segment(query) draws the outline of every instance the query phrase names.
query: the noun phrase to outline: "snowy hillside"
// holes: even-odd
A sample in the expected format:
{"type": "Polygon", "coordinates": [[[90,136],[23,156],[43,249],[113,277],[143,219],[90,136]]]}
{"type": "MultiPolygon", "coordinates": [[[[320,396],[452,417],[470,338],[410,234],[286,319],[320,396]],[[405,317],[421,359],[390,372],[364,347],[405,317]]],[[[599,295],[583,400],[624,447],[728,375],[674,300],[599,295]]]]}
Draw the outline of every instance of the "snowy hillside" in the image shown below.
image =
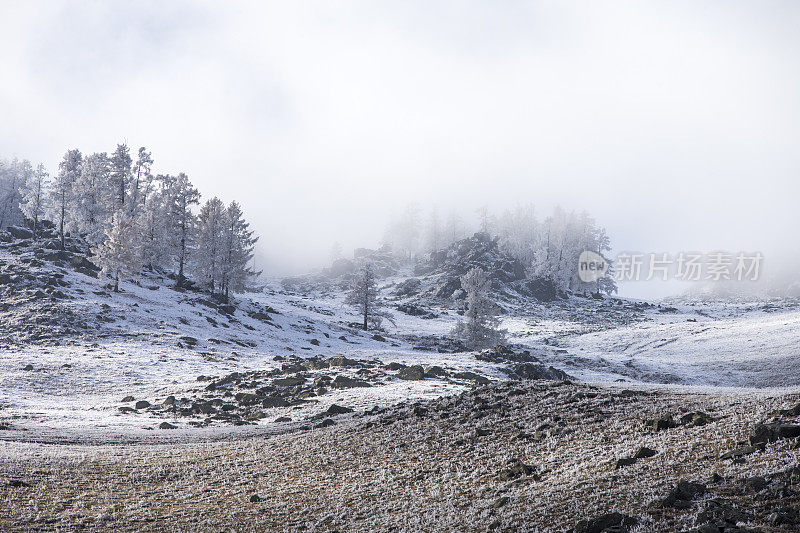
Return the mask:
{"type": "Polygon", "coordinates": [[[334,275],[269,281],[263,291],[235,298],[234,305],[221,304],[202,292],[175,288],[169,273],[147,272],[137,283],[123,282],[119,294],[112,291],[79,253],[50,251],[28,241],[16,241],[0,249],[0,279],[4,297],[0,313],[0,325],[5,333],[0,354],[0,437],[26,440],[124,439],[155,435],[156,439],[213,438],[230,433],[277,432],[316,425],[326,413],[361,411],[409,400],[436,397],[468,389],[478,383],[539,375],[551,366],[581,380],[599,383],[670,384],[756,388],[800,385],[799,310],[790,302],[775,306],[660,307],[616,299],[570,298],[544,302],[515,291],[514,279],[502,293],[505,312],[501,325],[509,331],[511,352],[482,354],[455,346],[448,335],[459,318],[459,299],[437,296],[453,276],[445,266],[416,276],[407,268],[394,268],[379,283],[395,325],[387,324],[381,333],[360,331],[354,310],[344,303],[346,282],[334,275]]]}

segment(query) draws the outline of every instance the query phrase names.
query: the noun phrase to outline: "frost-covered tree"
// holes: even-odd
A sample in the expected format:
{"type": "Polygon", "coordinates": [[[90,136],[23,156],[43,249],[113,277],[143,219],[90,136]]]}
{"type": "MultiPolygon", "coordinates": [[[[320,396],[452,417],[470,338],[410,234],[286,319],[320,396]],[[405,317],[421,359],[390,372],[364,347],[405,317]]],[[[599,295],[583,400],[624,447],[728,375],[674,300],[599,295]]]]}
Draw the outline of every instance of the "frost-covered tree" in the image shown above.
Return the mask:
{"type": "Polygon", "coordinates": [[[55,176],[49,194],[49,205],[53,220],[58,226],[62,251],[65,247],[65,227],[71,215],[71,209],[73,205],[74,193],[74,184],[81,174],[83,161],[83,157],[79,149],[72,149],[67,152],[59,165],[59,171],[55,176]]]}
{"type": "Polygon", "coordinates": [[[92,154],[84,158],[80,173],[73,184],[73,209],[69,212],[70,228],[85,238],[90,246],[96,246],[102,243],[106,238],[105,233],[110,227],[112,211],[108,209],[113,205],[107,200],[110,195],[109,187],[110,165],[106,152],[92,154]]]}
{"type": "Polygon", "coordinates": [[[481,349],[493,347],[505,342],[505,331],[499,329],[500,324],[497,307],[490,298],[491,281],[482,269],[475,267],[460,278],[462,288],[465,292],[467,308],[464,315],[464,320],[459,322],[453,330],[453,335],[471,349],[481,349]]]}
{"type": "Polygon", "coordinates": [[[170,191],[175,178],[168,175],[158,175],[152,179],[153,187],[144,200],[137,222],[141,239],[141,252],[143,265],[151,269],[156,266],[167,266],[172,256],[174,240],[173,236],[174,227],[171,217],[170,191]]]}
{"type": "Polygon", "coordinates": [[[408,260],[412,259],[419,253],[421,248],[420,237],[420,211],[418,206],[410,203],[399,217],[394,217],[390,222],[385,232],[383,243],[391,247],[394,253],[403,259],[408,260]]]}
{"type": "Polygon", "coordinates": [[[21,225],[23,221],[24,215],[21,209],[22,196],[24,192],[25,185],[33,171],[31,163],[27,160],[19,160],[15,158],[9,163],[4,163],[0,164],[0,228],[12,225],[21,225]]]}
{"type": "Polygon", "coordinates": [[[346,297],[345,302],[354,307],[363,319],[362,326],[364,330],[380,327],[383,318],[388,318],[391,322],[391,317],[387,312],[382,309],[382,303],[378,297],[379,293],[374,273],[371,264],[365,264],[356,274],[351,284],[350,290],[346,297]]]}
{"type": "Polygon", "coordinates": [[[39,227],[39,223],[45,212],[46,208],[46,193],[49,182],[49,174],[46,170],[43,164],[39,164],[34,172],[29,173],[28,178],[25,184],[21,208],[26,217],[31,220],[34,236],[38,235],[39,227]]]}
{"type": "Polygon", "coordinates": [[[548,279],[560,291],[581,291],[592,290],[610,293],[616,291],[616,285],[610,272],[595,283],[587,284],[581,281],[578,272],[578,258],[583,251],[594,251],[602,255],[611,250],[610,241],[604,229],[596,224],[595,220],[586,213],[568,212],[557,206],[550,216],[540,223],[531,204],[504,213],[494,224],[502,249],[522,262],[530,277],[548,279]]]}
{"type": "Polygon", "coordinates": [[[434,207],[431,211],[428,221],[426,231],[426,243],[425,250],[428,252],[433,252],[441,249],[444,245],[443,231],[440,218],[437,209],[434,207]]]}
{"type": "Polygon", "coordinates": [[[130,200],[128,210],[135,222],[135,220],[146,202],[149,195],[153,189],[153,177],[151,172],[153,161],[151,153],[147,151],[145,147],[139,147],[137,160],[133,167],[133,177],[131,185],[130,200]]]}
{"type": "Polygon", "coordinates": [[[238,203],[234,201],[227,208],[224,213],[223,242],[221,291],[227,301],[231,292],[243,292],[246,288],[246,281],[257,274],[247,266],[253,257],[253,253],[258,237],[254,237],[254,232],[249,229],[249,224],[244,220],[242,210],[238,203]]]}
{"type": "Polygon", "coordinates": [[[454,211],[450,211],[445,223],[443,239],[443,247],[449,246],[455,242],[466,237],[468,232],[462,218],[454,211]]]}
{"type": "Polygon", "coordinates": [[[109,158],[110,168],[110,199],[112,204],[109,211],[121,210],[125,207],[132,178],[132,160],[129,147],[124,144],[118,144],[116,149],[109,158]]]}
{"type": "Polygon", "coordinates": [[[199,204],[200,193],[191,183],[186,174],[182,173],[171,180],[166,189],[168,207],[169,211],[169,233],[172,237],[171,248],[173,260],[177,263],[178,271],[176,287],[183,287],[185,280],[185,270],[193,242],[193,235],[196,219],[191,206],[199,204]]]}
{"type": "Polygon", "coordinates": [[[126,277],[138,275],[142,267],[139,245],[139,238],[137,230],[129,216],[123,212],[119,211],[113,214],[110,227],[106,232],[106,240],[98,246],[92,249],[96,261],[101,270],[102,275],[113,279],[115,292],[119,292],[119,282],[126,277]]]}
{"type": "Polygon", "coordinates": [[[497,234],[500,238],[501,247],[527,266],[531,266],[535,259],[537,249],[540,245],[540,229],[533,204],[528,204],[505,212],[500,216],[496,224],[497,234]]]}
{"type": "Polygon", "coordinates": [[[213,294],[221,289],[223,275],[223,262],[225,247],[225,240],[226,210],[224,204],[218,197],[212,197],[202,206],[197,217],[196,246],[196,252],[193,262],[193,269],[199,282],[213,294]]]}

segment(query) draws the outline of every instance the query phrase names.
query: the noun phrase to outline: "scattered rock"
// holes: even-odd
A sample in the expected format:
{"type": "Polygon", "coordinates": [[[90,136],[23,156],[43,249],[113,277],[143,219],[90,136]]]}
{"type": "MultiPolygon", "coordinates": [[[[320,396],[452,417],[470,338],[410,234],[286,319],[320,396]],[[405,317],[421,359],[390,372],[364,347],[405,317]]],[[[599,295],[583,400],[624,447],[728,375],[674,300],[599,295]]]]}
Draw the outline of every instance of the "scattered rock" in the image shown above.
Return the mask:
{"type": "Polygon", "coordinates": [[[135,403],[135,409],[139,410],[148,408],[151,404],[148,401],[144,400],[140,400],[135,403]]]}
{"type": "Polygon", "coordinates": [[[757,424],[754,428],[749,439],[751,445],[772,442],[782,439],[790,439],[800,437],[800,425],[796,424],[772,423],[774,424],[757,424]]]}
{"type": "Polygon", "coordinates": [[[395,289],[394,294],[399,297],[403,297],[412,296],[420,292],[422,284],[421,280],[417,278],[409,278],[399,283],[398,283],[395,289]]]}
{"type": "Polygon", "coordinates": [[[501,481],[508,481],[528,476],[535,475],[535,471],[534,467],[525,464],[518,459],[514,459],[508,468],[502,470],[498,476],[501,481]]]}
{"type": "Polygon", "coordinates": [[[432,365],[425,372],[425,377],[438,378],[447,377],[447,371],[441,367],[436,365],[432,365]]]}
{"type": "Polygon", "coordinates": [[[484,376],[482,376],[473,372],[466,371],[462,371],[452,375],[453,378],[460,379],[468,380],[483,385],[491,383],[491,380],[490,380],[484,376]]]}
{"type": "Polygon", "coordinates": [[[615,469],[619,469],[623,467],[632,465],[636,463],[637,459],[635,458],[622,458],[618,460],[617,460],[616,464],[615,469]]]}
{"type": "Polygon", "coordinates": [[[677,485],[672,489],[662,503],[663,507],[688,508],[695,497],[705,494],[706,488],[704,484],[686,481],[679,481],[677,485]]]}
{"type": "Polygon", "coordinates": [[[290,404],[286,399],[278,397],[268,397],[262,400],[262,406],[265,408],[271,408],[286,407],[290,405],[290,404]]]}
{"type": "Polygon", "coordinates": [[[371,384],[365,381],[347,377],[348,376],[338,375],[333,381],[330,386],[334,389],[356,388],[359,387],[371,387],[371,384]]]}
{"type": "Polygon", "coordinates": [[[178,427],[165,421],[158,425],[160,426],[157,426],[161,429],[175,429],[178,427]]]}
{"type": "Polygon", "coordinates": [[[634,458],[638,459],[645,458],[649,458],[654,456],[658,453],[656,451],[647,447],[640,447],[634,456],[634,458]]]}
{"type": "Polygon", "coordinates": [[[575,379],[568,374],[551,366],[546,367],[542,364],[527,362],[515,364],[509,366],[510,376],[519,379],[546,380],[557,381],[571,381],[575,379]]]}
{"type": "Polygon", "coordinates": [[[572,530],[572,533],[626,533],[639,522],[637,519],[617,512],[613,512],[579,522],[572,530]]]}
{"type": "Polygon", "coordinates": [[[9,226],[4,229],[13,237],[17,239],[30,239],[34,238],[34,233],[26,228],[15,226],[9,226]]]}
{"type": "Polygon", "coordinates": [[[306,382],[306,378],[300,377],[285,377],[273,380],[272,384],[277,387],[289,387],[301,385],[306,382]]]}
{"type": "Polygon", "coordinates": [[[404,380],[420,380],[424,379],[425,375],[424,368],[420,365],[414,365],[402,368],[397,372],[397,377],[404,380]]]}
{"type": "Polygon", "coordinates": [[[498,509],[506,505],[510,499],[509,497],[505,496],[499,498],[492,504],[491,508],[494,509],[498,509]]]}
{"type": "Polygon", "coordinates": [[[333,404],[326,410],[326,414],[333,415],[337,415],[341,414],[352,413],[353,409],[335,404],[333,404]]]}
{"type": "Polygon", "coordinates": [[[743,457],[750,454],[755,453],[759,448],[755,446],[743,446],[727,452],[721,456],[721,459],[734,459],[743,457]]]}
{"type": "Polygon", "coordinates": [[[648,421],[648,425],[649,425],[656,431],[660,431],[669,429],[677,427],[676,423],[672,417],[664,417],[657,419],[648,421]]]}

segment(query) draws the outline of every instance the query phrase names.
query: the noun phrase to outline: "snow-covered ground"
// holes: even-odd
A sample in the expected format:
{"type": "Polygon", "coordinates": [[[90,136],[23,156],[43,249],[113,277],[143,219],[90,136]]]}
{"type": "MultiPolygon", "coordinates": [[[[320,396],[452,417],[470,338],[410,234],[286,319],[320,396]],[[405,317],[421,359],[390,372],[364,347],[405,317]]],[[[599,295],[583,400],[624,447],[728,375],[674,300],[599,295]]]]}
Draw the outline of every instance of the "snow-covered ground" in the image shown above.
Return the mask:
{"type": "Polygon", "coordinates": [[[769,312],[757,311],[743,312],[734,316],[715,317],[712,310],[706,315],[680,313],[656,316],[653,320],[603,331],[568,337],[562,343],[569,355],[558,357],[564,368],[571,366],[573,375],[587,381],[625,380],[707,387],[780,388],[800,386],[800,311],[794,310],[769,312]]]}
{"type": "MultiPolygon", "coordinates": [[[[120,411],[125,397],[157,403],[171,395],[192,397],[203,390],[200,376],[222,376],[235,372],[280,370],[287,357],[345,357],[358,360],[442,367],[451,374],[467,371],[494,379],[506,379],[499,364],[481,361],[472,353],[441,353],[416,341],[446,336],[459,317],[452,309],[434,308],[437,318],[422,318],[391,310],[396,324],[387,324],[381,340],[352,326],[358,319],[344,302],[344,291],[330,288],[320,291],[295,291],[274,280],[262,292],[241,296],[236,312],[222,312],[200,294],[174,291],[165,280],[146,278],[139,284],[123,283],[121,294],[104,291],[102,282],[75,272],[65,272],[65,292],[73,298],[60,303],[80,314],[91,325],[86,334],[47,342],[9,344],[0,342],[0,440],[53,440],[122,439],[154,436],[159,439],[214,438],[225,435],[285,431],[335,403],[358,410],[410,400],[431,398],[470,388],[469,380],[449,379],[402,380],[388,373],[371,387],[330,390],[304,405],[270,408],[266,417],[246,426],[217,425],[195,429],[184,419],[170,420],[178,429],[167,431],[157,429],[162,420],[143,410],[120,411]],[[274,423],[278,417],[290,417],[294,423],[274,423]]],[[[540,361],[587,382],[653,386],[736,387],[748,390],[800,386],[800,310],[790,306],[678,305],[674,308],[647,307],[635,312],[629,302],[577,298],[548,305],[521,301],[503,321],[512,342],[531,351],[540,361]]],[[[384,294],[403,277],[383,281],[384,294]]],[[[357,370],[342,368],[336,372],[356,378],[357,370]]],[[[11,321],[13,309],[2,316],[11,321]]]]}
{"type": "MultiPolygon", "coordinates": [[[[284,291],[278,282],[270,283],[264,293],[246,294],[239,299],[240,309],[228,316],[202,304],[202,296],[174,291],[164,284],[144,281],[139,285],[123,282],[122,292],[97,295],[86,289],[102,289],[102,283],[78,274],[68,274],[73,288],[80,287],[80,299],[63,304],[80,308],[87,317],[96,312],[105,318],[97,323],[95,334],[48,343],[26,344],[0,348],[0,439],[80,440],[136,437],[157,434],[159,438],[180,439],[187,437],[211,438],[223,432],[252,433],[277,430],[288,425],[269,422],[281,416],[301,420],[327,408],[334,403],[361,410],[411,399],[431,398],[463,390],[470,385],[463,381],[430,379],[411,381],[392,378],[375,387],[332,390],[305,406],[270,408],[269,417],[254,427],[212,427],[199,430],[187,426],[183,420],[172,421],[179,429],[169,432],[155,431],[160,420],[142,412],[120,412],[120,406],[133,406],[132,402],[121,402],[126,396],[158,403],[170,395],[188,395],[203,388],[197,384],[199,376],[221,376],[235,372],[280,370],[283,357],[330,357],[344,355],[351,359],[429,366],[437,365],[454,372],[470,371],[500,379],[502,375],[494,364],[476,360],[471,354],[445,354],[417,349],[397,334],[411,332],[429,335],[447,333],[455,319],[449,316],[433,322],[397,313],[397,328],[391,327],[386,340],[374,340],[371,335],[348,325],[358,319],[343,302],[343,293],[312,298],[284,291]],[[268,309],[268,319],[250,317],[246,311],[268,309]]],[[[343,374],[355,372],[342,369],[343,374]]]]}

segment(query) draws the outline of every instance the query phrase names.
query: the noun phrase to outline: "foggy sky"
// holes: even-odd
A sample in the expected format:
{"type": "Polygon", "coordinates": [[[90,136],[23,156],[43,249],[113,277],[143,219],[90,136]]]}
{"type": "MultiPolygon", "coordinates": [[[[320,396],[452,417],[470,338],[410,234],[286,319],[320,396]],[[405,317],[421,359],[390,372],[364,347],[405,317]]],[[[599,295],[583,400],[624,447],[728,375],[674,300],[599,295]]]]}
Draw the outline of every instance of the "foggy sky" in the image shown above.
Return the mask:
{"type": "Polygon", "coordinates": [[[157,173],[185,171],[205,196],[239,201],[260,236],[259,266],[274,274],[320,266],[334,240],[347,247],[377,245],[389,214],[414,199],[423,207],[437,203],[442,213],[454,206],[467,214],[484,203],[496,211],[531,201],[547,213],[554,204],[591,213],[610,233],[616,250],[679,252],[683,250],[761,250],[767,256],[797,249],[800,141],[800,5],[795,2],[250,2],[23,2],[0,0],[0,157],[21,156],[54,168],[67,148],[111,152],[118,141],[152,149],[157,173]]]}

